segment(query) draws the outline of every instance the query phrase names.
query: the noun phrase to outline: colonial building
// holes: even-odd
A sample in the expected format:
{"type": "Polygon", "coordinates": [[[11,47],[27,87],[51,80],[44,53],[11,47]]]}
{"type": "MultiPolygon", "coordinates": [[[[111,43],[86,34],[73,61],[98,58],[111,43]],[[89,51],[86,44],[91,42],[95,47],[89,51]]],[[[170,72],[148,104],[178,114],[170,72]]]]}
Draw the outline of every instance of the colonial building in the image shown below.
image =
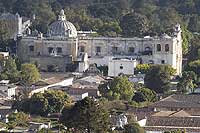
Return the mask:
{"type": "Polygon", "coordinates": [[[76,60],[78,48],[78,42],[77,33],[76,29],[73,24],[66,20],[65,17],[64,10],[62,10],[59,15],[58,20],[52,23],[49,27],[48,35],[44,37],[42,33],[27,35],[29,36],[23,36],[18,46],[18,53],[17,53],[22,62],[30,62],[38,64],[38,65],[40,69],[46,71],[44,70],[58,69],[58,71],[66,71],[67,66],[72,63],[72,61],[76,60]]]}
{"type": "Polygon", "coordinates": [[[116,57],[120,58],[123,57],[135,58],[136,59],[141,63],[154,64],[166,64],[170,65],[177,70],[177,74],[180,74],[182,70],[182,45],[181,30],[180,25],[176,25],[174,29],[174,33],[173,36],[169,36],[166,34],[161,35],[163,36],[158,37],[154,37],[134,38],[122,38],[100,37],[93,37],[87,36],[83,37],[79,37],[79,43],[78,41],[79,49],[79,56],[83,54],[85,52],[87,52],[89,57],[91,57],[90,60],[91,63],[95,63],[98,65],[108,65],[109,60],[116,57]]]}
{"type": "Polygon", "coordinates": [[[112,77],[116,77],[122,74],[129,75],[134,75],[134,68],[136,67],[137,63],[138,62],[134,59],[135,60],[124,58],[125,59],[121,58],[113,58],[113,59],[109,61],[108,66],[108,76],[112,77]]]}
{"type": "Polygon", "coordinates": [[[66,20],[64,10],[62,10],[59,15],[58,20],[52,23],[49,27],[48,35],[44,36],[40,33],[36,34],[24,35],[21,39],[18,46],[18,55],[20,59],[24,62],[32,62],[37,64],[41,70],[48,70],[53,67],[53,68],[57,68],[58,71],[66,71],[72,67],[68,66],[74,61],[79,61],[84,53],[88,54],[90,64],[96,63],[99,66],[104,65],[108,66],[108,62],[114,58],[127,58],[136,59],[139,63],[158,64],[166,64],[170,65],[177,70],[177,74],[181,74],[182,68],[182,45],[181,30],[180,25],[177,24],[174,28],[174,32],[172,36],[168,36],[167,34],[163,34],[162,36],[138,38],[106,37],[97,37],[91,36],[92,32],[77,31],[73,24],[66,20]]]}

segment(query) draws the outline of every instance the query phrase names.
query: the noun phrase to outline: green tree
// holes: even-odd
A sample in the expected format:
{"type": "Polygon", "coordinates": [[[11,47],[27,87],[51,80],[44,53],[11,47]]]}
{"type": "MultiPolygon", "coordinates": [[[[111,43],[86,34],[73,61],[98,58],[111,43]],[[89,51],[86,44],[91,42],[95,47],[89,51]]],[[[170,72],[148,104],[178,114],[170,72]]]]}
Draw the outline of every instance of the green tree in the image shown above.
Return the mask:
{"type": "Polygon", "coordinates": [[[144,129],[142,127],[141,128],[139,124],[135,123],[132,123],[125,125],[124,129],[124,133],[145,133],[144,129]]]}
{"type": "Polygon", "coordinates": [[[181,77],[177,86],[177,89],[179,93],[181,93],[194,92],[195,83],[194,85],[194,83],[197,79],[197,75],[192,71],[185,71],[182,73],[182,77],[181,77]]]}
{"type": "Polygon", "coordinates": [[[97,67],[104,76],[107,76],[108,74],[108,66],[101,66],[97,67]]]}
{"type": "Polygon", "coordinates": [[[9,114],[8,121],[9,121],[8,126],[15,126],[13,127],[17,126],[21,126],[26,127],[28,126],[29,119],[29,115],[26,114],[22,112],[17,112],[19,113],[14,113],[10,115],[9,114]]]}
{"type": "Polygon", "coordinates": [[[169,30],[173,28],[174,25],[178,23],[181,24],[182,24],[183,20],[182,22],[182,19],[178,13],[174,8],[168,7],[164,7],[166,8],[162,8],[158,9],[161,11],[158,12],[160,23],[161,32],[160,33],[166,32],[165,33],[169,30]]]}
{"type": "Polygon", "coordinates": [[[135,69],[135,73],[137,74],[140,73],[144,74],[148,72],[151,66],[150,64],[138,64],[135,69]]]}
{"type": "Polygon", "coordinates": [[[22,64],[21,69],[21,75],[22,81],[26,84],[30,85],[38,81],[39,81],[40,77],[40,74],[38,70],[34,64],[22,64]]]}
{"type": "Polygon", "coordinates": [[[14,102],[13,107],[14,108],[18,109],[18,110],[26,112],[32,114],[40,115],[45,116],[52,113],[60,113],[64,107],[65,106],[72,103],[71,99],[68,94],[62,91],[56,90],[48,90],[50,91],[46,91],[43,93],[37,93],[33,94],[30,98],[22,99],[20,99],[14,102]]]}
{"type": "Polygon", "coordinates": [[[176,70],[174,70],[171,66],[167,65],[153,65],[150,70],[149,70],[145,76],[145,83],[146,87],[152,89],[150,90],[154,90],[157,93],[164,93],[168,91],[170,87],[170,80],[172,75],[173,77],[173,73],[174,75],[176,70]]]}
{"type": "Polygon", "coordinates": [[[196,12],[195,4],[194,0],[183,0],[185,1],[181,1],[179,5],[178,11],[182,13],[180,14],[188,14],[188,13],[192,14],[196,12]]]}
{"type": "Polygon", "coordinates": [[[25,16],[31,18],[33,15],[34,14],[36,15],[36,19],[33,22],[32,29],[36,29],[41,32],[43,33],[47,33],[48,27],[48,26],[52,21],[56,19],[55,15],[50,6],[48,1],[46,0],[16,0],[13,5],[13,10],[15,14],[17,12],[23,16],[25,16]]]}
{"type": "Polygon", "coordinates": [[[19,76],[19,70],[18,72],[17,67],[15,61],[15,60],[10,57],[10,58],[7,59],[2,62],[6,62],[5,63],[5,66],[4,63],[2,63],[3,67],[3,70],[0,75],[0,79],[2,80],[6,80],[6,79],[11,81],[12,82],[16,82],[18,80],[19,76]]]}
{"type": "Polygon", "coordinates": [[[199,78],[200,76],[200,70],[199,72],[200,68],[200,58],[199,60],[195,60],[189,63],[187,67],[186,66],[186,70],[195,72],[199,78]]]}
{"type": "Polygon", "coordinates": [[[115,37],[120,35],[122,31],[121,27],[120,27],[118,22],[104,22],[104,23],[101,28],[100,26],[98,32],[100,35],[106,36],[115,37]]]}
{"type": "Polygon", "coordinates": [[[9,36],[10,38],[9,29],[6,25],[6,21],[2,20],[0,20],[0,48],[2,51],[6,51],[6,47],[8,47],[8,40],[10,39],[9,36]]]}
{"type": "Polygon", "coordinates": [[[189,48],[189,43],[193,37],[193,35],[187,30],[186,26],[182,26],[182,38],[183,42],[182,43],[183,53],[184,55],[188,54],[189,48]]]}
{"type": "MultiPolygon", "coordinates": [[[[130,0],[114,0],[110,1],[106,0],[86,0],[88,1],[80,0],[7,0],[9,1],[2,0],[0,3],[0,13],[7,12],[15,13],[17,12],[23,16],[31,18],[33,14],[36,14],[36,19],[33,23],[33,29],[37,28],[36,29],[42,32],[47,32],[47,25],[57,18],[54,14],[58,14],[61,8],[71,9],[67,11],[67,19],[71,21],[70,17],[73,16],[73,23],[76,22],[76,27],[83,30],[88,29],[89,25],[93,30],[102,26],[102,25],[106,25],[107,22],[119,22],[123,16],[126,16],[126,14],[132,14],[136,13],[147,17],[151,22],[151,30],[156,32],[161,33],[168,31],[174,24],[179,23],[185,23],[192,32],[198,32],[199,22],[198,23],[200,12],[200,5],[198,0],[172,0],[174,1],[166,0],[130,0]],[[101,23],[101,25],[97,26],[101,23]]],[[[114,35],[116,33],[110,32],[105,32],[104,34],[114,35]]],[[[134,25],[134,23],[130,23],[130,26],[134,25]]],[[[110,30],[111,26],[107,29],[110,30]]],[[[130,17],[133,19],[135,17],[130,17]]],[[[123,28],[123,26],[120,27],[123,28]]]]}
{"type": "Polygon", "coordinates": [[[36,132],[37,133],[52,133],[54,132],[49,129],[42,128],[42,129],[36,132]]]}
{"type": "Polygon", "coordinates": [[[188,27],[189,31],[194,32],[199,32],[200,30],[200,16],[196,14],[194,16],[193,14],[190,18],[190,22],[189,20],[188,27]]]}
{"type": "Polygon", "coordinates": [[[153,91],[147,88],[141,88],[138,90],[137,91],[133,97],[133,100],[137,102],[155,102],[157,100],[156,93],[153,91]]]}
{"type": "Polygon", "coordinates": [[[130,13],[122,17],[122,20],[120,21],[120,25],[122,29],[122,34],[127,37],[132,37],[137,36],[135,37],[139,36],[139,37],[144,35],[148,32],[149,28],[149,22],[146,16],[141,14],[135,13],[130,13]]]}
{"type": "Polygon", "coordinates": [[[186,133],[186,131],[185,130],[177,129],[179,130],[167,131],[163,133],[186,133]]]}
{"type": "Polygon", "coordinates": [[[100,104],[100,103],[91,98],[88,97],[78,102],[71,108],[64,108],[62,113],[62,117],[61,120],[64,125],[69,128],[73,128],[82,132],[90,133],[95,132],[107,132],[108,130],[109,122],[108,121],[109,116],[107,112],[107,111],[104,110],[100,104]]]}
{"type": "Polygon", "coordinates": [[[151,13],[149,17],[151,24],[150,24],[151,26],[150,33],[157,35],[163,34],[164,33],[168,33],[166,34],[172,35],[173,31],[173,26],[178,23],[182,24],[182,19],[178,13],[173,7],[172,9],[169,5],[167,8],[167,6],[165,7],[158,7],[157,11],[156,9],[152,14],[151,13]]]}
{"type": "Polygon", "coordinates": [[[50,90],[48,91],[46,91],[43,95],[48,102],[47,111],[49,113],[54,113],[61,112],[64,106],[71,103],[72,101],[69,95],[66,93],[62,91],[58,91],[50,90]]]}
{"type": "Polygon", "coordinates": [[[191,45],[188,53],[188,60],[191,61],[197,60],[200,59],[200,35],[193,35],[193,37],[190,42],[191,45]]]}
{"type": "Polygon", "coordinates": [[[115,78],[110,82],[104,84],[99,87],[101,92],[102,92],[103,96],[107,97],[107,98],[112,100],[113,99],[128,100],[129,102],[132,98],[134,94],[134,89],[133,85],[126,76],[121,76],[123,77],[117,77],[115,78]]]}
{"type": "Polygon", "coordinates": [[[30,104],[29,102],[29,112],[32,114],[44,115],[43,116],[47,113],[48,105],[49,104],[47,99],[44,97],[42,93],[37,93],[33,95],[29,100],[30,104]]]}

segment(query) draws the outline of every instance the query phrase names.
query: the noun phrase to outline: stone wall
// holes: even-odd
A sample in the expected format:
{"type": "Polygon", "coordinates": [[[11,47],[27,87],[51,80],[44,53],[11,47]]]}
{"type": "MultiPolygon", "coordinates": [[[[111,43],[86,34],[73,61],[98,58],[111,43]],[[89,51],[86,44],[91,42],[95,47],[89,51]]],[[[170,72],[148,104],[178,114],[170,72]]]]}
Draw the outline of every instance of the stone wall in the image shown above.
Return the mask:
{"type": "Polygon", "coordinates": [[[30,62],[34,64],[37,64],[40,70],[43,71],[60,71],[65,72],[66,70],[66,65],[72,63],[72,61],[71,57],[67,56],[63,57],[57,56],[51,56],[53,57],[47,56],[46,57],[44,56],[37,57],[39,56],[35,57],[31,57],[30,59],[30,62]],[[48,70],[50,69],[56,69],[54,70],[48,70]]]}

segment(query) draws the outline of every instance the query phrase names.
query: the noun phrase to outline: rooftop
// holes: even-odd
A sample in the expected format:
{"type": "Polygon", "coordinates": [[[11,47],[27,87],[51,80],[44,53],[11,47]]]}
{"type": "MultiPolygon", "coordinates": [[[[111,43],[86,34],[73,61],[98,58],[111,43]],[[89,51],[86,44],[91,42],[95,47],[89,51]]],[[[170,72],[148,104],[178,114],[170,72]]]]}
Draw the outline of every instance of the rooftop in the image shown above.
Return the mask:
{"type": "Polygon", "coordinates": [[[90,76],[84,77],[73,82],[75,83],[79,83],[84,85],[93,84],[100,84],[105,81],[104,78],[101,77],[101,76],[95,75],[97,76],[90,76]]]}
{"type": "Polygon", "coordinates": [[[153,117],[148,117],[147,120],[146,127],[145,125],[145,130],[150,131],[156,131],[154,130],[159,131],[173,130],[178,129],[186,129],[186,131],[198,131],[199,133],[200,129],[200,117],[159,117],[151,116],[153,117]]]}
{"type": "Polygon", "coordinates": [[[167,117],[165,116],[172,117],[193,117],[191,114],[183,110],[179,110],[181,111],[161,111],[154,114],[151,116],[163,117],[167,117]]]}
{"type": "Polygon", "coordinates": [[[196,94],[197,95],[192,94],[194,95],[172,95],[157,102],[151,105],[150,107],[165,108],[200,108],[200,95],[196,94]]]}

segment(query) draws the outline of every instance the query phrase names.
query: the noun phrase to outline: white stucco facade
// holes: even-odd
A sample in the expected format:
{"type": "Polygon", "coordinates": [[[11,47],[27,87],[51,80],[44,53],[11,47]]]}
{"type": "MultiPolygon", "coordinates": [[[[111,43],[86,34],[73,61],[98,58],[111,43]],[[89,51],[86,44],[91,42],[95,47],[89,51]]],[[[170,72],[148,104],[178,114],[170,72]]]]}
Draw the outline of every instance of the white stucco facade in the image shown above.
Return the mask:
{"type": "Polygon", "coordinates": [[[59,86],[69,86],[73,84],[73,82],[74,78],[72,77],[70,78],[68,78],[63,80],[59,82],[44,86],[43,86],[36,88],[33,87],[33,90],[28,94],[31,96],[36,93],[43,93],[49,89],[49,88],[59,86]]]}
{"type": "Polygon", "coordinates": [[[117,58],[113,58],[115,59],[110,60],[108,64],[108,76],[115,77],[120,75],[121,74],[130,75],[134,75],[134,68],[136,67],[137,63],[138,62],[134,59],[135,60],[129,59],[117,58]]]}
{"type": "Polygon", "coordinates": [[[181,30],[180,25],[176,25],[174,28],[174,33],[171,37],[166,34],[161,35],[163,36],[155,37],[134,38],[106,37],[96,37],[84,36],[80,36],[78,42],[78,57],[79,57],[84,53],[88,53],[88,55],[90,63],[94,63],[98,65],[99,66],[108,65],[109,60],[114,57],[120,58],[124,57],[133,58],[137,60],[141,63],[150,64],[165,64],[170,65],[175,69],[176,69],[178,75],[181,74],[182,70],[182,45],[181,30]]]}
{"type": "Polygon", "coordinates": [[[171,65],[177,71],[177,75],[180,75],[182,71],[182,47],[181,28],[178,23],[174,28],[174,32],[169,36],[165,34],[158,36],[151,37],[149,36],[141,38],[135,37],[130,38],[116,37],[95,37],[91,35],[94,32],[78,32],[75,27],[72,23],[66,20],[65,15],[63,9],[59,16],[57,21],[54,22],[49,26],[50,30],[47,36],[42,37],[40,33],[37,34],[40,36],[28,35],[23,35],[19,42],[18,49],[18,56],[22,62],[37,62],[43,69],[47,69],[48,66],[54,66],[58,67],[60,71],[66,71],[67,67],[66,66],[74,61],[78,61],[82,56],[83,54],[87,53],[89,60],[89,64],[97,64],[97,66],[108,66],[110,59],[115,58],[127,58],[125,57],[136,59],[139,63],[156,64],[164,64],[171,65]],[[60,59],[60,62],[54,61],[60,59]],[[72,59],[67,59],[70,57],[72,59]],[[59,59],[57,57],[61,57],[59,59]]]}

